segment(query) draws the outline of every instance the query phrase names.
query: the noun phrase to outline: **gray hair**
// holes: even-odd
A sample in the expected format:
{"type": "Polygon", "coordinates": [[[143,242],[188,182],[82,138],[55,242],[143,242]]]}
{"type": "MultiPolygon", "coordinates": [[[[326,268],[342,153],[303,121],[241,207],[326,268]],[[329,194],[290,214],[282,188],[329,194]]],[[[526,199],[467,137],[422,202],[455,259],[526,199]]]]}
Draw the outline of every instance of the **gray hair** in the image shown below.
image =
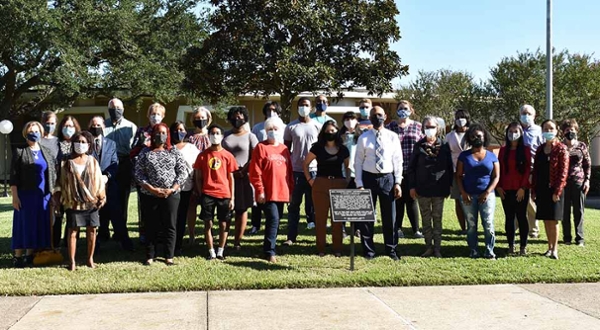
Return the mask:
{"type": "Polygon", "coordinates": [[[532,112],[535,117],[536,111],[533,106],[526,104],[525,104],[521,106],[519,110],[519,114],[520,114],[525,110],[531,110],[532,112]]]}
{"type": "Polygon", "coordinates": [[[426,125],[426,123],[435,123],[437,128],[437,132],[436,137],[440,137],[443,134],[442,130],[445,131],[445,128],[442,129],[442,125],[440,122],[440,118],[436,116],[431,115],[427,115],[423,118],[422,123],[422,128],[423,132],[424,132],[426,125]]]}
{"type": "Polygon", "coordinates": [[[266,120],[265,121],[264,125],[264,129],[267,130],[271,128],[277,127],[278,130],[283,130],[285,127],[285,125],[281,119],[282,118],[276,117],[271,117],[266,120]]]}

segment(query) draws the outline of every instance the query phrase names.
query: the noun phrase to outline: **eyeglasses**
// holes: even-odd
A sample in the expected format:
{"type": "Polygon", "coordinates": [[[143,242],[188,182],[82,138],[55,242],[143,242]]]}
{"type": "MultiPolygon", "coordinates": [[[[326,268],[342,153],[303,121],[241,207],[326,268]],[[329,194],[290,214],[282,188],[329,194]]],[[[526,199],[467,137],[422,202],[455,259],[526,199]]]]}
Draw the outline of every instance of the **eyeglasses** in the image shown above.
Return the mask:
{"type": "Polygon", "coordinates": [[[407,111],[411,109],[406,108],[399,108],[396,110],[401,111],[407,111]]]}

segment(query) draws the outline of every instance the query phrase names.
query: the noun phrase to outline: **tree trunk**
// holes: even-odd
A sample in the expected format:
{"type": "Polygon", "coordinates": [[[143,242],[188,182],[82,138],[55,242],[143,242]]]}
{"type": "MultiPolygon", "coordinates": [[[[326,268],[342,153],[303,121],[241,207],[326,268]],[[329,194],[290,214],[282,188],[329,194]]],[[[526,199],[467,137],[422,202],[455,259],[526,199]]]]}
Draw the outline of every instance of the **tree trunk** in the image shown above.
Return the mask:
{"type": "Polygon", "coordinates": [[[288,91],[284,91],[281,93],[280,104],[280,105],[282,109],[282,113],[281,117],[284,123],[288,123],[291,121],[292,115],[292,105],[293,101],[297,95],[298,94],[294,93],[288,91]]]}

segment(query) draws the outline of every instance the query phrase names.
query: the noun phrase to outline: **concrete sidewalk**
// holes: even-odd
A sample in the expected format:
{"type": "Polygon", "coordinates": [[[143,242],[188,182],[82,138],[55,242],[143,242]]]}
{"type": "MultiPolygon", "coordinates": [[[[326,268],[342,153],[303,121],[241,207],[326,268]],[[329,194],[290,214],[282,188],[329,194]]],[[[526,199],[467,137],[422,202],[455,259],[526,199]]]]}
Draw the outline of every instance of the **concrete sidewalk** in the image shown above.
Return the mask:
{"type": "Polygon", "coordinates": [[[78,329],[165,329],[172,330],[195,329],[384,329],[572,329],[600,329],[600,283],[590,284],[558,284],[425,287],[361,288],[286,290],[225,291],[169,293],[112,294],[34,297],[0,297],[0,329],[55,329],[59,330],[78,329]]]}

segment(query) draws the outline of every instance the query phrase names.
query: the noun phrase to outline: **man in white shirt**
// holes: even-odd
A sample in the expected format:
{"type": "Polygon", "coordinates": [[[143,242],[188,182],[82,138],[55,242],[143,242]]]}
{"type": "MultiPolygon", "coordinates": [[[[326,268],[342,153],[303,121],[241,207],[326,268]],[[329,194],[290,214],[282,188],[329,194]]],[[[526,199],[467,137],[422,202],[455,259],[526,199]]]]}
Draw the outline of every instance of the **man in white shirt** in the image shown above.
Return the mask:
{"type": "MultiPolygon", "coordinates": [[[[387,116],[381,107],[375,106],[370,113],[370,120],[373,125],[373,129],[364,132],[358,139],[354,166],[355,170],[355,179],[357,188],[371,189],[374,206],[379,198],[386,254],[393,260],[399,260],[396,250],[398,239],[395,229],[395,200],[401,197],[402,192],[400,186],[402,179],[402,172],[403,160],[401,147],[398,135],[383,126],[387,116]]],[[[374,258],[375,251],[373,239],[374,231],[374,222],[359,224],[363,249],[363,255],[368,259],[374,258]]]]}

